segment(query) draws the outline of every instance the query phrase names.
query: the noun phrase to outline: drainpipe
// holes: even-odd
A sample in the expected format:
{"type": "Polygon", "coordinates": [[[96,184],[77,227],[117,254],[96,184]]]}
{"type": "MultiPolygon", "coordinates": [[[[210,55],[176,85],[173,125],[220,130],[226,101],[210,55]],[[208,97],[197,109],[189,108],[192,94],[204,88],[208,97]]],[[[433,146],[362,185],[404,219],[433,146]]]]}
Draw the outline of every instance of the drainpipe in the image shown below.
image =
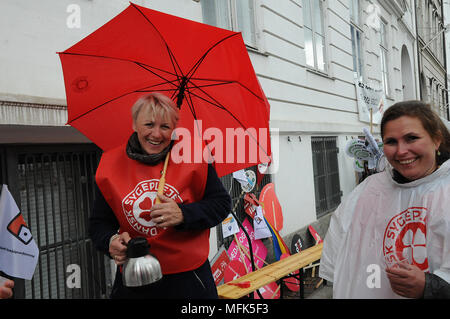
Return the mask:
{"type": "MultiPolygon", "coordinates": [[[[447,111],[447,120],[450,121],[450,109],[448,95],[448,81],[447,64],[447,60],[446,41],[446,34],[444,31],[443,40],[443,48],[445,76],[445,92],[447,111]]],[[[445,29],[447,25],[444,24],[445,21],[444,16],[444,1],[441,1],[441,16],[443,21],[444,28],[445,29]]]]}

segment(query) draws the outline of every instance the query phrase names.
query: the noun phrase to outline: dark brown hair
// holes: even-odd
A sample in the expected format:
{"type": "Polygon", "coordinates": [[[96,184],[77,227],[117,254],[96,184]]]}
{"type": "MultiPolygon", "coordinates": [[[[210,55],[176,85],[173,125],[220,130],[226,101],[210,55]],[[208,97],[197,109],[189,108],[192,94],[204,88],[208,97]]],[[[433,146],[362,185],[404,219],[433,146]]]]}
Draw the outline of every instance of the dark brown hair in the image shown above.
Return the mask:
{"type": "Polygon", "coordinates": [[[439,149],[441,155],[437,157],[437,162],[440,164],[450,157],[450,133],[449,131],[441,119],[431,108],[430,104],[420,101],[412,100],[410,101],[404,101],[395,103],[386,110],[381,121],[381,136],[383,139],[385,126],[387,122],[394,120],[402,116],[406,116],[418,118],[421,122],[423,126],[433,140],[440,139],[441,143],[439,149]]]}

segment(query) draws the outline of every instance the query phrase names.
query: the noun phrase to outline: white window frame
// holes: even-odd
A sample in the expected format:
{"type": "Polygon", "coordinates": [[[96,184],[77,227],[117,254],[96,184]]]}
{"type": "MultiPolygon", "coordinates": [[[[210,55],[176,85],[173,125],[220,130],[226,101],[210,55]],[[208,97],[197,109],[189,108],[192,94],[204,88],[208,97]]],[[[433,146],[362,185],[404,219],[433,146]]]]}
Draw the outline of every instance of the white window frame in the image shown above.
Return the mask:
{"type": "Polygon", "coordinates": [[[303,0],[303,18],[304,40],[305,62],[307,67],[326,74],[328,71],[327,42],[326,29],[325,11],[327,7],[325,1],[326,0],[303,0]],[[321,33],[318,32],[318,28],[313,9],[312,3],[318,3],[320,7],[320,25],[321,33]],[[321,38],[322,40],[322,49],[319,56],[317,41],[321,38]],[[307,17],[310,17],[310,25],[307,25],[307,17]],[[307,39],[311,38],[310,45],[307,39]],[[307,37],[309,33],[311,37],[307,37]]]}
{"type": "Polygon", "coordinates": [[[363,49],[363,32],[360,26],[360,0],[350,0],[350,29],[352,46],[353,70],[356,78],[362,81],[364,74],[363,49]]]}
{"type": "Polygon", "coordinates": [[[390,91],[389,68],[389,61],[388,34],[387,36],[388,24],[382,19],[380,19],[379,41],[380,55],[381,80],[384,92],[387,97],[389,97],[391,92],[390,91]]]}
{"type": "Polygon", "coordinates": [[[258,0],[201,0],[203,18],[205,23],[226,29],[238,32],[241,32],[246,46],[258,50],[259,44],[259,37],[256,11],[258,0]],[[249,5],[253,7],[248,11],[248,15],[242,14],[242,10],[239,10],[239,4],[245,3],[243,1],[248,1],[249,5]],[[220,17],[224,20],[220,21],[209,15],[205,8],[208,6],[213,7],[215,11],[214,17],[220,17]],[[241,25],[239,19],[242,19],[246,25],[246,27],[241,25]]]}

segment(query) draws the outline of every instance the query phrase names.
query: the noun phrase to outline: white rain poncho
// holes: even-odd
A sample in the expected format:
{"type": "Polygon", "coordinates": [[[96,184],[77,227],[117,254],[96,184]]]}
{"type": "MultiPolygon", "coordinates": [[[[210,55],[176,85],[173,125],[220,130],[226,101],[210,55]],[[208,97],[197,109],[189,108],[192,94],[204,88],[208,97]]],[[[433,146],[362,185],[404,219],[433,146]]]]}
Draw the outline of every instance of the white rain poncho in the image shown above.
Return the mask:
{"type": "Polygon", "coordinates": [[[432,273],[450,282],[450,160],[447,160],[439,169],[424,178],[405,184],[396,183],[388,170],[381,173],[370,176],[350,193],[332,215],[329,229],[325,238],[320,268],[320,276],[333,283],[333,298],[402,298],[393,292],[384,269],[402,259],[407,259],[410,264],[415,264],[424,271],[432,273]]]}

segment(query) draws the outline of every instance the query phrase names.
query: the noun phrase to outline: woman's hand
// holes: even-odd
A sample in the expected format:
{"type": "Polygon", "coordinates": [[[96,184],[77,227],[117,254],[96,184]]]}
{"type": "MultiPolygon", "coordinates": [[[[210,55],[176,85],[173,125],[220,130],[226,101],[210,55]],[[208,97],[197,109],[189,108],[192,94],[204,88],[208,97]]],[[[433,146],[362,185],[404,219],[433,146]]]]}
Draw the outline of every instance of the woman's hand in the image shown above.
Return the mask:
{"type": "Polygon", "coordinates": [[[425,286],[425,273],[416,266],[414,266],[404,261],[392,267],[386,268],[386,272],[392,289],[395,293],[401,296],[409,298],[422,298],[425,286]]]}
{"type": "Polygon", "coordinates": [[[111,256],[114,260],[117,266],[118,265],[122,265],[127,259],[126,253],[127,251],[127,244],[130,239],[131,239],[130,235],[126,232],[123,232],[111,240],[109,248],[109,252],[111,256]]]}
{"type": "Polygon", "coordinates": [[[0,299],[4,299],[11,298],[13,294],[13,292],[12,290],[14,286],[14,281],[10,280],[6,280],[3,284],[0,285],[0,299]]]}
{"type": "Polygon", "coordinates": [[[161,203],[152,205],[151,212],[150,216],[155,223],[157,227],[165,228],[175,226],[181,224],[184,220],[184,218],[181,210],[177,203],[174,200],[163,195],[157,195],[159,199],[160,199],[161,203]]]}

